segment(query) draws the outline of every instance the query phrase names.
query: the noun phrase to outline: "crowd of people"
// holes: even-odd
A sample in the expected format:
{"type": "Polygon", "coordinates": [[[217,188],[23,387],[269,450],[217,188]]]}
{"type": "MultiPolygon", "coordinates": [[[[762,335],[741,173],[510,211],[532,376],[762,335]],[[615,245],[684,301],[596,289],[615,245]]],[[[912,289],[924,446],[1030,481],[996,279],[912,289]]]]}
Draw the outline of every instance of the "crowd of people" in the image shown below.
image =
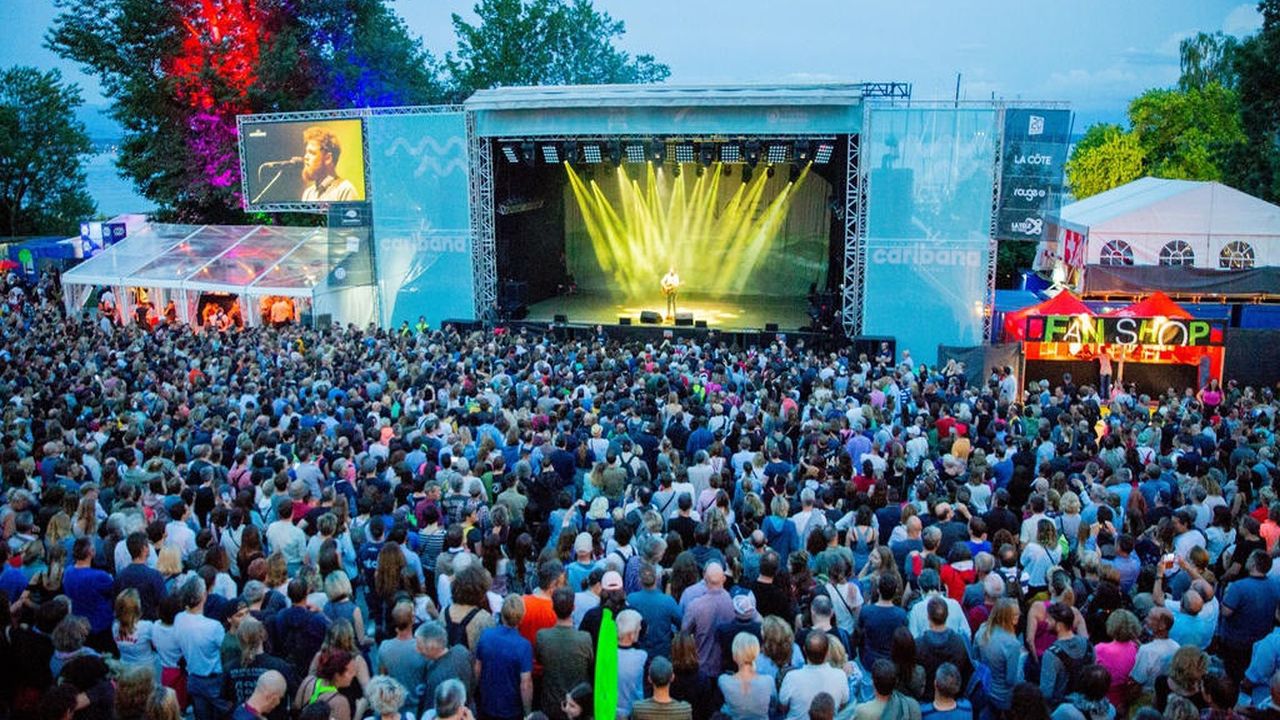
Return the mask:
{"type": "Polygon", "coordinates": [[[884,351],[870,358],[780,342],[748,349],[678,337],[659,343],[596,337],[569,339],[504,328],[480,331],[281,327],[227,333],[180,326],[104,328],[91,318],[65,317],[55,284],[44,280],[0,315],[1,503],[0,508],[0,705],[9,718],[194,720],[309,719],[582,720],[616,705],[617,717],[650,720],[1265,718],[1280,717],[1280,564],[1272,565],[1280,530],[1274,394],[1268,387],[1143,394],[1122,385],[1105,397],[1068,377],[1022,383],[1006,368],[982,383],[884,351]]]}

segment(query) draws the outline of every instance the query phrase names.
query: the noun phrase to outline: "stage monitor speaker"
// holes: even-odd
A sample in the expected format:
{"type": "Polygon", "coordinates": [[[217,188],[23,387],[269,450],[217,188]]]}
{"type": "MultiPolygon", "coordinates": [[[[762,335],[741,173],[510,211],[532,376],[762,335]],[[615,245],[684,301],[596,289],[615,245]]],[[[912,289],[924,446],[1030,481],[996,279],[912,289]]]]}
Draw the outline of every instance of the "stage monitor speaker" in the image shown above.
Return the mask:
{"type": "Polygon", "coordinates": [[[619,318],[619,326],[632,326],[632,318],[628,316],[623,316],[619,318]]]}
{"type": "Polygon", "coordinates": [[[641,312],[640,317],[640,322],[643,324],[659,324],[661,321],[661,316],[658,312],[646,310],[641,312]]]}
{"type": "Polygon", "coordinates": [[[701,329],[707,329],[707,320],[695,320],[695,327],[701,329]]]}
{"type": "Polygon", "coordinates": [[[778,331],[779,327],[777,323],[766,323],[765,328],[766,332],[771,332],[775,333],[778,331]]]}
{"type": "Polygon", "coordinates": [[[556,324],[566,324],[568,321],[567,315],[563,314],[555,314],[553,320],[556,324]]]}
{"type": "Polygon", "coordinates": [[[693,327],[693,314],[690,312],[677,312],[675,316],[675,325],[682,327],[693,327]]]}

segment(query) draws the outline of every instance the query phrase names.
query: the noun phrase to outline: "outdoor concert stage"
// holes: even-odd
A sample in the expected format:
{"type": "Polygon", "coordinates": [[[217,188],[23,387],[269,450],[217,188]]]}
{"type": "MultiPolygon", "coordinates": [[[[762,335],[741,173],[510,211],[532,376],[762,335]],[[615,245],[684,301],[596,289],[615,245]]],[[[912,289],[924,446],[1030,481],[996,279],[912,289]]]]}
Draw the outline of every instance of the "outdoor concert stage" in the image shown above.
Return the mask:
{"type": "MultiPolygon", "coordinates": [[[[738,296],[716,299],[695,296],[679,299],[677,311],[692,313],[694,323],[704,321],[708,328],[726,331],[744,331],[761,330],[775,323],[780,331],[795,331],[810,325],[805,299],[738,296]]],[[[585,293],[557,296],[529,306],[526,320],[552,323],[557,315],[563,315],[570,324],[617,325],[625,317],[634,325],[641,325],[641,311],[653,311],[661,317],[665,311],[665,300],[656,292],[650,302],[631,302],[617,299],[601,293],[585,293]]],[[[664,320],[661,325],[672,326],[674,320],[664,320]]]]}

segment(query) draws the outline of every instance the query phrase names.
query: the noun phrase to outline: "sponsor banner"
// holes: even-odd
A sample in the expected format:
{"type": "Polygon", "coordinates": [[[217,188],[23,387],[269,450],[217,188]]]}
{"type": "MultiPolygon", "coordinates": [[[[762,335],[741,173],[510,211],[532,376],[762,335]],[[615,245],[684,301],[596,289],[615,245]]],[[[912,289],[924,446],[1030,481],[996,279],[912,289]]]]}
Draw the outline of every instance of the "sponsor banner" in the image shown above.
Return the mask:
{"type": "Polygon", "coordinates": [[[1041,242],[1049,239],[1047,217],[1060,209],[1064,171],[1070,141],[1071,111],[1018,108],[1005,110],[1004,141],[1002,156],[1000,201],[997,213],[996,239],[1041,242]]]}
{"type": "Polygon", "coordinates": [[[1054,342],[1088,344],[1145,345],[1183,347],[1215,347],[1224,345],[1227,322],[1223,320],[1204,319],[1103,317],[1060,315],[1030,316],[1026,318],[1026,340],[1034,342],[1054,342]]]}
{"type": "Polygon", "coordinates": [[[333,203],[328,209],[328,254],[331,270],[328,280],[330,287],[348,287],[372,285],[375,281],[371,239],[372,231],[368,204],[363,202],[333,203]]]}

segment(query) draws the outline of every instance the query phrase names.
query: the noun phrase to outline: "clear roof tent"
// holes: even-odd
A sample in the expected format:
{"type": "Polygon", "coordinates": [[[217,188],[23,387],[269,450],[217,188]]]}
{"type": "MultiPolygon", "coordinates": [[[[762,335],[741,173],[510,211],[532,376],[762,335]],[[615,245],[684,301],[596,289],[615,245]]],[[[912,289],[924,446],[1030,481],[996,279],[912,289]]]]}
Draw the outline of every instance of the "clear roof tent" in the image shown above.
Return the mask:
{"type": "Polygon", "coordinates": [[[327,228],[260,226],[203,226],[148,224],[62,275],[63,286],[89,286],[134,287],[195,292],[222,292],[253,296],[281,295],[310,298],[330,292],[344,294],[343,305],[362,317],[366,311],[351,307],[352,296],[369,298],[368,305],[372,308],[374,291],[352,293],[354,288],[330,289],[327,282],[331,271],[358,250],[358,246],[332,245],[327,228]]]}

